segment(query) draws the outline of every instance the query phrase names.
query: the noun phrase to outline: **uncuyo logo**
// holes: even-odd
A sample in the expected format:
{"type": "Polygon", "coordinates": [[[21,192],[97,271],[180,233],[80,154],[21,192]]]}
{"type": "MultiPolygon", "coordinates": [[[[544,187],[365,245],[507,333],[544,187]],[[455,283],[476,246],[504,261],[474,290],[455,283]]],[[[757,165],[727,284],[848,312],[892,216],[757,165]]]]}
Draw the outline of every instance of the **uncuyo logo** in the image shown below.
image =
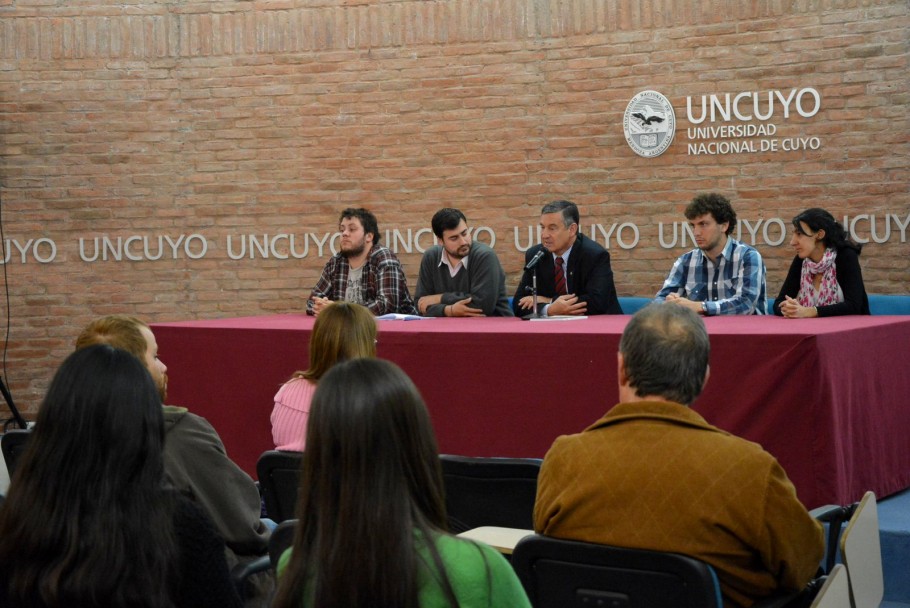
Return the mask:
{"type": "Polygon", "coordinates": [[[623,127],[626,141],[635,153],[644,157],[655,157],[663,153],[669,146],[674,138],[675,130],[675,114],[669,100],[658,91],[647,90],[639,93],[632,98],[625,110],[623,121],[623,127]]]}

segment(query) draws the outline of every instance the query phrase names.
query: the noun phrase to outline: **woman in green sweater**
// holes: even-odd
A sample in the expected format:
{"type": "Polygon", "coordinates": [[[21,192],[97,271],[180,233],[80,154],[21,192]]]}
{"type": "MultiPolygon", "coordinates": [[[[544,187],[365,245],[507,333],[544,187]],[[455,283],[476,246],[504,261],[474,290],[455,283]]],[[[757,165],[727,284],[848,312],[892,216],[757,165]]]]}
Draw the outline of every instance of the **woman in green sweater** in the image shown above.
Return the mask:
{"type": "Polygon", "coordinates": [[[283,555],[278,568],[280,580],[274,608],[438,608],[530,608],[529,601],[508,562],[489,546],[447,535],[442,481],[435,438],[424,402],[410,379],[395,364],[375,359],[356,359],[334,366],[321,380],[315,393],[307,431],[306,452],[302,465],[297,514],[299,522],[292,548],[283,555]]]}

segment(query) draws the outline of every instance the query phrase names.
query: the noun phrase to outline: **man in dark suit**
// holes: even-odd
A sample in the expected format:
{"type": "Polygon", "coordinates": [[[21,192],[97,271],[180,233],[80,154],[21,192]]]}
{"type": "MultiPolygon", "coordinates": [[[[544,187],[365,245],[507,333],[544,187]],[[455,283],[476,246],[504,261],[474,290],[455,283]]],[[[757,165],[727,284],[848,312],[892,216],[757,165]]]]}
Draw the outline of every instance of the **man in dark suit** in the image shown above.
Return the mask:
{"type": "MultiPolygon", "coordinates": [[[[622,314],[614,285],[609,253],[594,241],[583,236],[579,228],[579,214],[577,206],[570,201],[560,200],[546,204],[542,209],[540,222],[542,243],[530,248],[526,253],[526,265],[542,250],[546,251],[536,264],[538,301],[538,310],[542,316],[622,314]]],[[[532,312],[533,304],[530,289],[534,270],[525,270],[513,300],[513,310],[518,317],[532,312]]]]}

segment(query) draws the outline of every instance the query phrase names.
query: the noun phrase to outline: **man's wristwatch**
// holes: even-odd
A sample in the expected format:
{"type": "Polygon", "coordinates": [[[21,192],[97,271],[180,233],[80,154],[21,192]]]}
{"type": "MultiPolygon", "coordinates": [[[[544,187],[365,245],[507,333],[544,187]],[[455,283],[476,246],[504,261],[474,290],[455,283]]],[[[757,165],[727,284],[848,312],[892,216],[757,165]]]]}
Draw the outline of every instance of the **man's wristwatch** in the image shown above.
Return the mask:
{"type": "Polygon", "coordinates": [[[703,315],[707,316],[708,314],[707,302],[703,301],[701,305],[701,311],[703,315]]]}

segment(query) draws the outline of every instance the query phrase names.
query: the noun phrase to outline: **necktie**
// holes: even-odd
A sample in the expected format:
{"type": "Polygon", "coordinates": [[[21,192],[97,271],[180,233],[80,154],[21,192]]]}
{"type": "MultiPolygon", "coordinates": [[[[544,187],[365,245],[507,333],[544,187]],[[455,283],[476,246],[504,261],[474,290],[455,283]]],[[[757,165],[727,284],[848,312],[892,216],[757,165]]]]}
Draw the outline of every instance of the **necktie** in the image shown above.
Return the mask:
{"type": "Polygon", "coordinates": [[[555,262],[556,262],[555,277],[555,286],[557,295],[564,295],[567,293],[566,286],[566,280],[564,270],[564,260],[561,256],[557,256],[555,262]]]}

